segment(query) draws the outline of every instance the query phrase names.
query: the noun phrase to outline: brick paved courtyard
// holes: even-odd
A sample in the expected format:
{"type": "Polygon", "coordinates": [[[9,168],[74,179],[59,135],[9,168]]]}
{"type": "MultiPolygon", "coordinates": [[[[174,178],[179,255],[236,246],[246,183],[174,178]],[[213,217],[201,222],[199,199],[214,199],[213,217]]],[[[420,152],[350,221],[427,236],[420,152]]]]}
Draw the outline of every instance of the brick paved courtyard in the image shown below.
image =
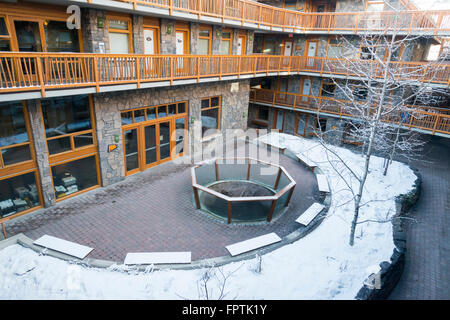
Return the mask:
{"type": "Polygon", "coordinates": [[[416,219],[416,222],[406,222],[407,240],[406,264],[402,277],[391,295],[389,299],[450,299],[450,226],[449,222],[450,210],[450,140],[447,138],[433,137],[426,146],[423,158],[426,162],[416,160],[411,164],[420,170],[423,180],[422,191],[420,199],[410,213],[410,217],[416,219]]]}
{"type": "Polygon", "coordinates": [[[194,209],[190,170],[190,165],[177,165],[169,162],[132,176],[121,182],[105,188],[100,188],[74,198],[63,201],[53,207],[37,211],[11,221],[7,223],[8,236],[22,233],[35,240],[43,235],[48,234],[95,248],[88,257],[122,262],[128,252],[169,251],[191,251],[193,260],[229,255],[224,246],[275,231],[281,238],[301,226],[293,221],[319,197],[316,179],[313,173],[292,159],[282,155],[280,161],[297,183],[288,211],[270,224],[246,226],[227,225],[217,221],[194,209]]]}

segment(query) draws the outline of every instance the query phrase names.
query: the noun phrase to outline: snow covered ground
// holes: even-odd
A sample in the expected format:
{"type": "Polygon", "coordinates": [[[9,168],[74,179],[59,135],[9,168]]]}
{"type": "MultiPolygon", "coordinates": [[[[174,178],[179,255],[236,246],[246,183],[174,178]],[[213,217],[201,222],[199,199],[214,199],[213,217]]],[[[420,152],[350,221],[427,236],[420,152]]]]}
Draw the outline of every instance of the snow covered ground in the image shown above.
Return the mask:
{"type": "MultiPolygon", "coordinates": [[[[14,245],[0,251],[0,299],[205,299],[204,284],[208,287],[209,299],[220,298],[222,287],[226,299],[354,299],[364,280],[382,260],[389,260],[394,248],[391,223],[368,222],[358,225],[354,247],[349,247],[348,242],[353,207],[351,202],[347,203],[350,197],[345,185],[326,160],[325,152],[317,142],[289,135],[273,133],[259,139],[287,147],[295,153],[302,153],[319,164],[328,176],[332,194],[332,204],[327,218],[310,234],[298,241],[267,254],[258,259],[232,263],[216,269],[207,268],[187,271],[173,270],[138,272],[120,265],[109,269],[86,268],[47,256],[41,256],[29,249],[14,245]],[[205,272],[209,272],[210,281],[205,281],[205,272]]],[[[386,220],[395,213],[394,197],[411,190],[416,177],[408,167],[398,162],[392,164],[386,177],[382,175],[382,158],[373,157],[363,202],[374,200],[361,209],[359,221],[368,220],[386,220]]],[[[364,158],[345,149],[334,148],[353,170],[360,172],[364,158]]],[[[346,175],[344,167],[341,172],[346,175]]]]}

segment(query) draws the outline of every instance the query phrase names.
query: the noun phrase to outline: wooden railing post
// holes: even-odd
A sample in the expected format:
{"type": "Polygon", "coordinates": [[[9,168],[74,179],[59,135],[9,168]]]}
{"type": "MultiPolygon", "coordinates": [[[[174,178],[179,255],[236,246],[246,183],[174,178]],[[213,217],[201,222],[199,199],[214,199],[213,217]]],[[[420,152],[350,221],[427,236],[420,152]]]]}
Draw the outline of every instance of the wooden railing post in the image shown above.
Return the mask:
{"type": "Polygon", "coordinates": [[[262,6],[259,6],[259,17],[258,24],[258,28],[260,28],[262,17],[261,15],[262,11],[262,6]]]}
{"type": "Polygon", "coordinates": [[[245,6],[246,2],[240,2],[242,3],[242,7],[241,20],[241,25],[244,25],[244,20],[245,6]]]}
{"type": "Polygon", "coordinates": [[[93,57],[93,64],[94,80],[96,88],[96,92],[99,92],[99,81],[100,83],[99,75],[99,71],[98,66],[97,57],[93,57]]]}
{"type": "Polygon", "coordinates": [[[173,13],[173,0],[169,0],[169,13],[172,17],[173,13]]]}
{"type": "Polygon", "coordinates": [[[174,61],[173,57],[169,57],[169,60],[170,64],[169,62],[170,74],[170,84],[173,85],[173,79],[174,75],[173,71],[174,65],[174,61]]]}
{"type": "Polygon", "coordinates": [[[241,56],[237,56],[239,57],[238,60],[238,78],[240,78],[241,66],[241,56]]]}
{"type": "Polygon", "coordinates": [[[222,65],[223,61],[222,60],[222,56],[219,56],[219,80],[222,80],[222,65]]]}
{"type": "Polygon", "coordinates": [[[140,58],[138,57],[136,57],[135,64],[135,68],[137,84],[137,88],[140,88],[140,80],[141,82],[140,73],[140,58]]]}
{"type": "Polygon", "coordinates": [[[198,190],[194,185],[193,189],[195,201],[197,209],[200,209],[201,207],[200,201],[199,198],[198,190]]]}
{"type": "Polygon", "coordinates": [[[40,87],[41,95],[42,97],[46,97],[44,84],[43,77],[43,72],[42,68],[41,57],[37,57],[34,59],[36,59],[38,75],[38,79],[40,87]]]}
{"type": "Polygon", "coordinates": [[[267,220],[269,223],[272,219],[272,218],[277,202],[277,200],[273,200],[272,203],[269,213],[267,220]]]}
{"type": "Polygon", "coordinates": [[[197,82],[199,82],[200,74],[200,57],[197,57],[197,82]]]}
{"type": "Polygon", "coordinates": [[[224,23],[225,13],[226,13],[225,10],[225,1],[227,0],[223,0],[222,3],[222,23],[224,23]]]}

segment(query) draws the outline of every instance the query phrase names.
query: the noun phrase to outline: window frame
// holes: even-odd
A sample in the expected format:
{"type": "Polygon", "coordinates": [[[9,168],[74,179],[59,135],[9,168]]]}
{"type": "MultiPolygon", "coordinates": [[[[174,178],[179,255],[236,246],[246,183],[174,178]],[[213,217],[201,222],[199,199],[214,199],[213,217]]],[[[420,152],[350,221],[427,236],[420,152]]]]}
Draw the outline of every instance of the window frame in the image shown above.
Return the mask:
{"type": "Polygon", "coordinates": [[[333,82],[327,79],[322,79],[321,83],[320,92],[320,97],[329,98],[331,99],[336,98],[337,85],[333,82]],[[330,85],[334,86],[333,96],[324,96],[323,93],[324,89],[323,88],[324,85],[330,85]]]}
{"type": "Polygon", "coordinates": [[[198,39],[208,40],[208,53],[206,54],[199,54],[202,55],[211,55],[212,45],[212,33],[213,31],[211,26],[205,25],[200,25],[199,30],[198,39]],[[209,31],[209,36],[207,37],[205,36],[201,36],[200,33],[201,31],[205,31],[205,30],[209,31]]]}
{"type": "Polygon", "coordinates": [[[266,106],[258,106],[256,112],[256,120],[261,121],[268,122],[270,117],[270,111],[268,107],[266,106]],[[267,112],[267,119],[261,118],[260,115],[261,109],[265,109],[267,112]]]}
{"type": "MultiPolygon", "coordinates": [[[[229,51],[227,55],[232,55],[232,46],[233,40],[232,42],[233,36],[233,30],[228,28],[224,28],[222,29],[221,38],[221,52],[222,50],[222,43],[225,41],[229,43],[229,51]],[[230,37],[228,38],[224,38],[224,33],[229,33],[230,35],[230,37]]],[[[223,54],[222,51],[221,54],[223,54]]]]}
{"type": "MultiPolygon", "coordinates": [[[[204,136],[202,131],[202,139],[208,138],[215,135],[219,133],[221,129],[221,119],[222,119],[221,115],[222,101],[222,97],[220,96],[211,96],[213,97],[203,98],[201,99],[201,103],[204,101],[209,100],[209,107],[205,108],[202,108],[200,104],[200,107],[201,111],[200,116],[200,120],[202,116],[202,112],[205,111],[214,109],[218,109],[217,124],[217,129],[216,127],[217,132],[206,136],[204,136]],[[211,106],[211,100],[215,98],[218,98],[219,101],[218,106],[211,106]]],[[[203,129],[203,124],[202,127],[203,129]]]]}
{"type": "MultiPolygon", "coordinates": [[[[134,53],[133,46],[133,38],[132,21],[131,17],[111,14],[107,14],[106,18],[106,22],[108,35],[108,39],[110,40],[110,33],[113,33],[128,34],[128,48],[129,54],[130,54],[134,53]],[[128,26],[128,30],[115,29],[110,27],[110,20],[126,21],[128,26]]],[[[111,52],[111,42],[109,45],[109,49],[111,52]]]]}
{"type": "Polygon", "coordinates": [[[44,119],[44,115],[42,105],[40,108],[41,117],[42,121],[42,125],[45,135],[46,149],[49,159],[50,167],[55,163],[63,161],[69,161],[81,156],[88,154],[97,153],[98,141],[97,143],[96,129],[93,106],[93,100],[91,95],[88,95],[90,117],[91,123],[91,129],[71,133],[48,138],[47,139],[46,133],[46,129],[44,119]],[[69,136],[71,149],[58,153],[50,154],[48,146],[48,141],[55,140],[69,136]],[[87,133],[91,133],[93,138],[93,144],[88,145],[76,148],[75,146],[74,137],[87,133]]]}

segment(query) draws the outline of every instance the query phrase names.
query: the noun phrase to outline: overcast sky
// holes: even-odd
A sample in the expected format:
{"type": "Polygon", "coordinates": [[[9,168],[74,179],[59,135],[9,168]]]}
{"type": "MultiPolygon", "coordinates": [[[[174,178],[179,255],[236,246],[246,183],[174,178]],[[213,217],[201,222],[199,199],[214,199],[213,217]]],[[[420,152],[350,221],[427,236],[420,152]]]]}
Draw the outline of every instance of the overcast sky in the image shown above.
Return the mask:
{"type": "Polygon", "coordinates": [[[421,9],[436,10],[449,9],[450,11],[450,0],[413,0],[413,2],[421,9]]]}

